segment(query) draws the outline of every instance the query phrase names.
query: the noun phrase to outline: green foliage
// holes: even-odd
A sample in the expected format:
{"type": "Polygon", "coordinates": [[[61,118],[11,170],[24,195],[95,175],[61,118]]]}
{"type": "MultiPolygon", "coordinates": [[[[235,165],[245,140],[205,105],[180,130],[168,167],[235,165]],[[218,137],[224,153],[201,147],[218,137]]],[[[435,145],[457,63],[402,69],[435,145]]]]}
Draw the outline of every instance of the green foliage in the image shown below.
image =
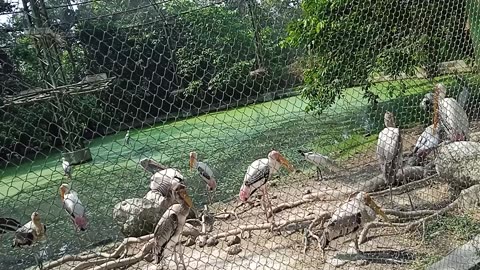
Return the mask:
{"type": "Polygon", "coordinates": [[[290,24],[288,28],[289,35],[283,42],[284,46],[298,47],[306,50],[307,54],[303,60],[305,86],[301,93],[311,102],[306,109],[322,111],[340,97],[344,89],[356,85],[364,85],[364,92],[368,93],[373,74],[397,76],[403,74],[412,75],[418,67],[424,67],[431,76],[436,76],[438,62],[455,60],[471,56],[472,49],[470,39],[464,30],[466,18],[464,1],[442,0],[431,1],[345,0],[307,0],[302,2],[303,15],[301,19],[290,24]]]}

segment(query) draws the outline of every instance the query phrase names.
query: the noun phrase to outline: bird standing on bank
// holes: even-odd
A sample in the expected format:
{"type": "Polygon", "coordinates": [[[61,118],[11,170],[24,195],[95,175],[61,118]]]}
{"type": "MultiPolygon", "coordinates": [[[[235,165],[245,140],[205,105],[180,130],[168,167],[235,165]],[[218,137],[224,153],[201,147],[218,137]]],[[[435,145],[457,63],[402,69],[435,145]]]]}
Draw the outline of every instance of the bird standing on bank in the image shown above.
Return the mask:
{"type": "Polygon", "coordinates": [[[321,173],[321,168],[325,168],[330,171],[338,172],[340,169],[336,162],[334,161],[328,157],[318,153],[316,153],[312,151],[306,151],[298,150],[299,153],[303,156],[306,161],[316,166],[317,175],[317,179],[319,180],[323,180],[322,171],[321,173]]]}
{"type": "Polygon", "coordinates": [[[216,180],[213,173],[212,169],[205,163],[197,160],[197,153],[195,152],[190,152],[190,157],[189,162],[190,170],[193,170],[195,168],[204,182],[206,186],[207,191],[207,195],[209,204],[211,204],[212,203],[211,194],[216,188],[216,180]]]}
{"type": "Polygon", "coordinates": [[[46,236],[46,226],[41,221],[40,215],[36,212],[33,212],[31,216],[31,221],[23,225],[23,226],[16,230],[14,239],[12,247],[31,246],[34,242],[44,239],[46,236]]]}
{"type": "Polygon", "coordinates": [[[87,226],[86,210],[79,198],[77,193],[69,188],[68,184],[62,184],[59,189],[62,203],[65,210],[69,215],[76,231],[80,230],[81,231],[85,231],[87,226]]]}
{"type": "Polygon", "coordinates": [[[154,231],[154,246],[152,251],[156,264],[159,264],[168,253],[174,253],[174,259],[178,269],[179,264],[177,257],[177,251],[180,256],[180,263],[185,267],[183,256],[183,247],[180,241],[185,223],[190,210],[193,205],[191,198],[188,196],[185,185],[178,183],[174,183],[172,189],[172,195],[175,199],[177,203],[169,207],[163,215],[157,224],[154,231]]]}
{"type": "Polygon", "coordinates": [[[128,129],[124,138],[124,141],[126,145],[129,145],[130,141],[130,134],[128,129]]]}
{"type": "Polygon", "coordinates": [[[434,118],[439,117],[440,123],[440,128],[444,131],[446,138],[441,138],[442,140],[457,141],[464,141],[469,139],[469,122],[468,117],[465,111],[459,103],[455,99],[451,98],[446,98],[446,88],[443,84],[439,83],[435,85],[434,107],[438,107],[438,115],[435,115],[434,118]]]}
{"type": "Polygon", "coordinates": [[[72,167],[69,162],[64,158],[66,157],[62,157],[62,165],[64,173],[64,175],[68,177],[68,179],[71,179],[72,177],[72,171],[73,171],[72,167]]]}

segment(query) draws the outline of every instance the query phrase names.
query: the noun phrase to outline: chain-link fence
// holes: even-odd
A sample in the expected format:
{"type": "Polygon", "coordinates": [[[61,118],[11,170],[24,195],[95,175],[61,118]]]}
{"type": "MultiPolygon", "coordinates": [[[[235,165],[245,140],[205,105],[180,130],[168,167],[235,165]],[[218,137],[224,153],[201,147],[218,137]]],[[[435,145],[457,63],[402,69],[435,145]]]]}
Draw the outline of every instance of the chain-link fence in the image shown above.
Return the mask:
{"type": "Polygon", "coordinates": [[[474,0],[362,0],[256,0],[235,1],[153,0],[0,0],[0,269],[152,269],[184,267],[191,269],[416,269],[472,269],[480,262],[476,249],[480,230],[478,158],[478,66],[480,39],[479,5],[474,0]],[[462,245],[472,252],[456,251],[462,245]]]}

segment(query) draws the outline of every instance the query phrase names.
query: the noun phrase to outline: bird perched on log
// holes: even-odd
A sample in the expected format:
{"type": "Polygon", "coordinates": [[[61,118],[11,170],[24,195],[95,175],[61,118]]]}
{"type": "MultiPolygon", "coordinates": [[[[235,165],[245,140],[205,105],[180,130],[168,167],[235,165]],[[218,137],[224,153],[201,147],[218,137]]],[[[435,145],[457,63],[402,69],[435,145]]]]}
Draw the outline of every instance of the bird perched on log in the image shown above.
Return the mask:
{"type": "Polygon", "coordinates": [[[190,210],[193,205],[191,198],[188,196],[185,185],[178,183],[174,183],[172,190],[172,196],[176,199],[177,203],[169,207],[163,215],[157,224],[154,231],[154,246],[152,252],[156,263],[159,264],[167,254],[173,252],[174,254],[175,262],[178,267],[177,251],[180,256],[180,261],[185,268],[183,256],[183,248],[180,241],[185,223],[190,210]]]}
{"type": "Polygon", "coordinates": [[[87,226],[86,210],[79,198],[77,193],[69,188],[68,184],[62,184],[59,189],[62,203],[65,210],[69,215],[76,231],[80,230],[81,231],[85,231],[87,226]]]}
{"type": "Polygon", "coordinates": [[[72,177],[72,171],[73,171],[72,167],[69,162],[64,158],[66,157],[62,157],[62,165],[64,173],[64,175],[68,177],[68,179],[71,179],[72,177]]]}
{"type": "MultiPolygon", "coordinates": [[[[273,150],[269,152],[269,153],[267,158],[258,159],[251,163],[251,164],[247,169],[244,179],[243,184],[240,190],[239,197],[242,202],[247,202],[248,198],[256,191],[261,188],[263,193],[262,200],[266,205],[264,209],[268,220],[268,211],[266,206],[271,209],[271,205],[269,199],[268,199],[266,183],[272,176],[278,172],[281,166],[284,166],[289,172],[293,172],[293,166],[291,166],[287,159],[286,159],[277,150],[273,150]]],[[[273,212],[272,215],[273,218],[273,212]]]]}
{"type": "Polygon", "coordinates": [[[434,118],[439,117],[440,121],[440,128],[444,130],[446,138],[441,138],[442,140],[457,141],[464,141],[469,139],[469,122],[468,117],[465,111],[459,103],[455,99],[451,98],[446,98],[446,88],[443,84],[439,83],[435,85],[434,111],[438,111],[438,115],[435,115],[434,118]]]}
{"type": "Polygon", "coordinates": [[[23,225],[23,226],[16,230],[14,239],[12,247],[30,246],[35,242],[41,240],[46,237],[46,226],[41,221],[40,215],[36,212],[33,212],[31,216],[31,221],[23,225]]]}
{"type": "Polygon", "coordinates": [[[140,164],[146,171],[151,173],[154,174],[159,171],[167,169],[167,166],[164,165],[159,163],[152,159],[146,158],[144,158],[140,160],[140,164]]]}
{"type": "Polygon", "coordinates": [[[171,193],[172,187],[176,184],[184,184],[184,178],[182,174],[177,170],[172,168],[168,168],[157,172],[151,177],[150,186],[150,190],[158,193],[165,197],[171,197],[171,193]]]}
{"type": "Polygon", "coordinates": [[[10,232],[14,232],[19,229],[22,225],[20,222],[15,219],[11,218],[1,218],[0,216],[0,234],[4,234],[10,232]]]}
{"type": "Polygon", "coordinates": [[[390,197],[393,204],[393,198],[391,190],[393,184],[396,180],[396,175],[399,169],[402,168],[402,138],[400,133],[400,129],[395,127],[395,121],[393,113],[387,111],[384,116],[384,121],[385,127],[380,133],[378,139],[376,153],[380,166],[382,172],[386,183],[390,190],[390,197]]]}
{"type": "Polygon", "coordinates": [[[321,173],[321,168],[325,168],[332,171],[337,172],[341,169],[340,168],[336,163],[336,162],[331,159],[327,156],[321,155],[323,154],[316,153],[312,151],[308,151],[298,150],[299,153],[303,156],[306,161],[316,166],[317,175],[317,179],[319,180],[323,180],[322,171],[321,173]]]}
{"type": "Polygon", "coordinates": [[[392,223],[381,209],[367,193],[363,192],[358,192],[349,196],[348,201],[338,207],[326,224],[322,235],[320,238],[320,245],[323,252],[330,242],[337,238],[351,234],[353,234],[353,240],[355,245],[355,249],[359,254],[360,252],[358,240],[358,234],[363,228],[365,224],[375,220],[378,214],[384,220],[390,223],[392,223]]]}
{"type": "Polygon", "coordinates": [[[206,185],[209,204],[213,203],[212,202],[210,192],[214,191],[216,188],[216,180],[213,173],[212,169],[205,163],[197,160],[197,154],[195,151],[191,152],[190,153],[190,157],[189,162],[190,170],[193,170],[195,168],[200,175],[202,179],[206,185]]]}
{"type": "Polygon", "coordinates": [[[128,129],[124,138],[124,141],[126,145],[129,145],[130,139],[130,134],[128,129]]]}

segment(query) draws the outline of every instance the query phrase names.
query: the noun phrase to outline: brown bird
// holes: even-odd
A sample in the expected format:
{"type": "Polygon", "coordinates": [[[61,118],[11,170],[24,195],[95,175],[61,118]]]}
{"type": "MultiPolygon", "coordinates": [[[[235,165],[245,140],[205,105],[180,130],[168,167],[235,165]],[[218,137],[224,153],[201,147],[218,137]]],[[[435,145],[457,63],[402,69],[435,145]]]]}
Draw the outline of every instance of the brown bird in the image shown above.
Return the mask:
{"type": "Polygon", "coordinates": [[[30,246],[35,242],[41,240],[46,237],[46,226],[41,221],[40,215],[36,212],[33,212],[31,216],[31,221],[23,225],[23,226],[16,230],[14,239],[12,247],[30,246]]]}

